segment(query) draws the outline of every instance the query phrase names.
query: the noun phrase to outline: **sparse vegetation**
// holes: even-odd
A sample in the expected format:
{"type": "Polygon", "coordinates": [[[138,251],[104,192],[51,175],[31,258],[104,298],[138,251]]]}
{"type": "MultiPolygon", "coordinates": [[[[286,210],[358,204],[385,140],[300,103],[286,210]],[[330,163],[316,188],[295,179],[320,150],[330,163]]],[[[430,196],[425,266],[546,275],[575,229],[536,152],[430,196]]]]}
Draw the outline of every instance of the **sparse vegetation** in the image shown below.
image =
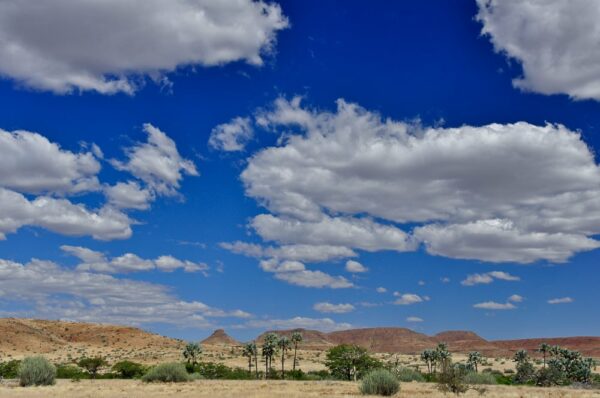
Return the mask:
{"type": "Polygon", "coordinates": [[[367,373],[363,378],[360,385],[360,393],[367,395],[375,395],[390,396],[396,394],[400,389],[400,384],[396,376],[386,369],[381,368],[373,370],[367,373]]]}
{"type": "Polygon", "coordinates": [[[52,385],[55,383],[56,373],[56,367],[43,357],[39,356],[25,358],[20,365],[18,373],[19,383],[22,386],[43,386],[52,385]]]}

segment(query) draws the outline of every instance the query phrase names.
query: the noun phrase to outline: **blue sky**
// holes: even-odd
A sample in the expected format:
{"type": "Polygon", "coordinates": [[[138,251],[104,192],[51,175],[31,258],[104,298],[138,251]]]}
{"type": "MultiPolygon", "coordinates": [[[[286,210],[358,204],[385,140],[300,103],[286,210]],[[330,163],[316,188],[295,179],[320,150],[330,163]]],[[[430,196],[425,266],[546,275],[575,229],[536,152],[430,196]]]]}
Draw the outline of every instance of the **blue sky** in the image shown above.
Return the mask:
{"type": "Polygon", "coordinates": [[[472,330],[489,339],[597,334],[600,320],[588,314],[598,301],[598,234],[600,230],[600,170],[594,155],[599,142],[600,58],[595,25],[600,9],[595,2],[582,0],[568,9],[561,1],[512,3],[493,1],[344,2],[318,1],[259,3],[249,1],[113,1],[82,3],[60,0],[51,9],[9,1],[0,6],[0,187],[0,301],[0,315],[134,324],[162,334],[190,339],[202,338],[220,326],[236,337],[247,340],[266,328],[309,327],[328,331],[350,327],[401,326],[431,334],[450,329],[472,330]],[[583,15],[574,28],[562,33],[560,28],[583,15]]]}

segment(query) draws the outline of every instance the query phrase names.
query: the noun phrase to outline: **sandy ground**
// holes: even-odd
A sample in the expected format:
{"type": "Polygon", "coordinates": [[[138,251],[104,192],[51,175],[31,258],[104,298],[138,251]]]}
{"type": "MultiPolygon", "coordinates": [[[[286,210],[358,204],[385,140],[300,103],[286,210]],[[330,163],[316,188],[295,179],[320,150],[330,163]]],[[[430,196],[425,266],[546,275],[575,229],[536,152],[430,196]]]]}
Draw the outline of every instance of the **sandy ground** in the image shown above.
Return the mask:
{"type": "MultiPolygon", "coordinates": [[[[200,381],[176,384],[149,384],[131,380],[105,380],[72,382],[67,380],[59,380],[55,386],[47,387],[32,387],[24,388],[16,386],[13,382],[5,383],[0,386],[0,397],[15,398],[114,398],[157,398],[161,397],[178,398],[206,397],[267,398],[334,397],[359,397],[358,384],[350,382],[329,381],[309,382],[279,381],[200,381]]],[[[556,388],[548,389],[528,387],[498,386],[490,386],[483,396],[493,398],[600,398],[600,391],[580,390],[565,388],[556,388]]],[[[448,398],[453,395],[445,395],[436,390],[435,384],[414,383],[402,383],[401,391],[396,397],[411,398],[415,397],[448,398]]],[[[470,391],[463,397],[480,397],[479,392],[470,391]]]]}

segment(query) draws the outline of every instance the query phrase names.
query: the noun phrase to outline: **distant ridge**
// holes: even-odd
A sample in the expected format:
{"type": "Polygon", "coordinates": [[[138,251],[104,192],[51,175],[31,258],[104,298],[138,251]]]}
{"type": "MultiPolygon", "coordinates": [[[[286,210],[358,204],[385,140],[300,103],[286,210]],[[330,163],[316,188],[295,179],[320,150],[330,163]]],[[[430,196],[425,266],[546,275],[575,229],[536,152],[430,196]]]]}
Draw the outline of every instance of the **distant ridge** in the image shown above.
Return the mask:
{"type": "Polygon", "coordinates": [[[200,342],[201,344],[210,345],[238,346],[242,344],[231,337],[222,329],[217,329],[208,337],[200,342]]]}
{"type": "MultiPolygon", "coordinates": [[[[258,344],[263,342],[265,334],[271,332],[290,337],[292,333],[297,331],[303,334],[303,341],[299,348],[313,350],[325,350],[339,344],[356,344],[365,348],[372,352],[381,352],[407,354],[420,354],[424,349],[433,348],[440,342],[448,343],[449,351],[457,353],[466,353],[470,351],[479,351],[487,357],[508,357],[520,349],[527,349],[532,356],[540,355],[535,351],[541,343],[560,346],[579,351],[585,356],[600,358],[600,336],[580,337],[537,338],[514,340],[489,341],[470,331],[446,331],[430,336],[404,328],[396,327],[378,327],[376,328],[352,329],[327,333],[315,330],[301,329],[274,330],[262,333],[255,339],[258,344]]],[[[170,338],[147,332],[135,327],[90,323],[11,318],[0,318],[0,359],[9,354],[42,354],[56,352],[67,347],[86,348],[91,350],[110,349],[120,352],[167,351],[179,353],[185,343],[180,340],[170,338]]],[[[219,346],[238,346],[242,344],[231,337],[223,330],[219,328],[200,344],[219,346]]]]}
{"type": "Polygon", "coordinates": [[[526,349],[534,356],[538,355],[535,351],[542,341],[552,345],[559,345],[566,348],[579,351],[585,356],[600,358],[600,337],[571,337],[489,341],[471,331],[462,331],[458,330],[441,332],[433,336],[429,336],[406,328],[394,327],[379,327],[375,328],[351,329],[326,333],[315,330],[301,329],[271,330],[263,333],[257,337],[257,342],[261,343],[267,333],[274,333],[289,336],[295,331],[301,332],[304,338],[300,347],[304,349],[325,350],[338,344],[355,344],[363,347],[372,352],[380,352],[410,354],[419,354],[425,349],[432,349],[440,343],[446,343],[450,351],[456,353],[467,353],[471,351],[478,351],[488,357],[510,357],[519,349],[526,349]]]}

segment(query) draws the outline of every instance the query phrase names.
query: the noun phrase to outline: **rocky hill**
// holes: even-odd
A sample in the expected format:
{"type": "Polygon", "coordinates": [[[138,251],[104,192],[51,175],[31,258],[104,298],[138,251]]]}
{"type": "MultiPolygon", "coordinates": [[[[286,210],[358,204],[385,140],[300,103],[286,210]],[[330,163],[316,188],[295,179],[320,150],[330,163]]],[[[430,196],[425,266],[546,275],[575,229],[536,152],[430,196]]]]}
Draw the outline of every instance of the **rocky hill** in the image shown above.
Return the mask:
{"type": "Polygon", "coordinates": [[[217,329],[208,337],[200,342],[203,345],[212,345],[233,346],[239,346],[242,344],[231,337],[222,329],[217,329]]]}

